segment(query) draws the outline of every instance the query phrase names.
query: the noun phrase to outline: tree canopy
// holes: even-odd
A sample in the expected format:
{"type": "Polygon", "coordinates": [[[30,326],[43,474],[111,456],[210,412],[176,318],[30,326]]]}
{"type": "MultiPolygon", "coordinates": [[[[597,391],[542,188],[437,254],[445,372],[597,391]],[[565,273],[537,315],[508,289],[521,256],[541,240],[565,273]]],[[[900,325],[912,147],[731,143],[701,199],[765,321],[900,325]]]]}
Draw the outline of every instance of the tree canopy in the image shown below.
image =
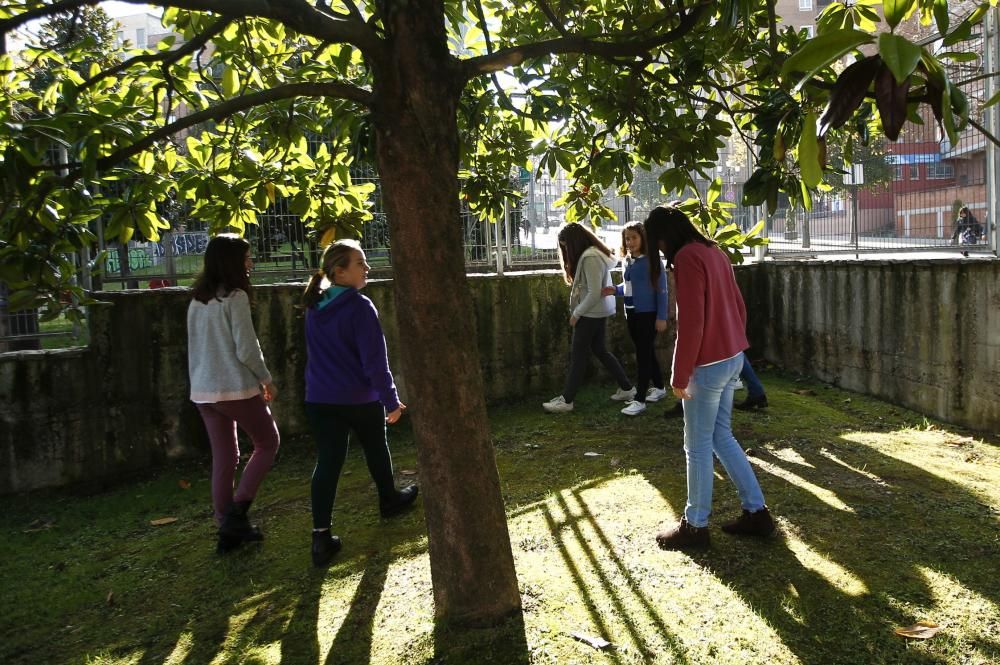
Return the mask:
{"type": "MultiPolygon", "coordinates": [[[[775,208],[779,191],[807,207],[823,183],[827,140],[865,140],[874,130],[894,139],[925,104],[950,138],[976,121],[960,88],[947,77],[944,61],[966,57],[913,41],[896,30],[909,16],[937,26],[947,46],[968,36],[996,0],[971,5],[969,14],[953,20],[948,8],[971,3],[924,0],[833,2],[823,10],[814,39],[779,24],[772,0],[332,0],[157,0],[166,34],[154,47],[129,49],[115,64],[94,62],[81,72],[86,47],[63,54],[46,47],[0,56],[0,280],[12,285],[14,305],[57,305],[75,269],[67,254],[90,243],[98,219],[106,236],[127,240],[136,231],[153,240],[167,225],[159,209],[172,195],[188,203],[190,216],[217,229],[245,229],[278,196],[291,198],[292,211],[308,223],[359,222],[367,216],[367,186],[352,182],[350,166],[360,161],[377,164],[393,245],[400,327],[411,334],[403,357],[417,395],[414,419],[425,475],[432,570],[439,613],[475,621],[505,614],[520,604],[487,429],[476,351],[462,340],[475,339],[462,258],[458,200],[461,195],[476,212],[495,219],[511,196],[510,175],[515,167],[568,172],[575,183],[564,199],[567,220],[607,220],[614,214],[600,203],[604,189],[628,187],[637,168],[657,165],[664,200],[692,189],[696,175],[709,181],[720,149],[733,140],[747,144],[756,170],[745,186],[745,202],[775,208]],[[56,78],[41,91],[31,86],[31,63],[50,62],[56,78]],[[485,591],[464,589],[474,581],[492,585],[485,591]],[[856,61],[844,69],[840,60],[851,54],[856,61]]],[[[0,7],[0,35],[38,19],[95,4],[94,0],[13,0],[0,7]]],[[[717,182],[688,209],[721,241],[745,242],[751,237],[728,225],[717,182]]]]}

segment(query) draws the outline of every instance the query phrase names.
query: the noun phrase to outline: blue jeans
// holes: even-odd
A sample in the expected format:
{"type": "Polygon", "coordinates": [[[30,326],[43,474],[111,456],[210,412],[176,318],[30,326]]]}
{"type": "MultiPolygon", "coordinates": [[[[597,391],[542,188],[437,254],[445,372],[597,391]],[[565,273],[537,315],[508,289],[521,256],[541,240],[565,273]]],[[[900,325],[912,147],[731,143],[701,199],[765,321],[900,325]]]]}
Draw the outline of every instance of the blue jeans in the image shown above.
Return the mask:
{"type": "Polygon", "coordinates": [[[688,387],[693,398],[683,401],[684,415],[684,445],[686,456],[688,497],[685,512],[686,522],[695,527],[706,527],[711,510],[713,485],[713,454],[718,457],[730,478],[736,486],[744,509],[754,512],[764,507],[765,502],[761,488],[744,452],[732,433],[731,422],[734,388],[733,383],[743,367],[744,353],[724,361],[696,368],[688,387]]]}
{"type": "Polygon", "coordinates": [[[742,369],[739,376],[745,384],[748,392],[747,397],[752,398],[763,397],[765,393],[764,387],[755,373],[745,353],[744,352],[742,369]]]}

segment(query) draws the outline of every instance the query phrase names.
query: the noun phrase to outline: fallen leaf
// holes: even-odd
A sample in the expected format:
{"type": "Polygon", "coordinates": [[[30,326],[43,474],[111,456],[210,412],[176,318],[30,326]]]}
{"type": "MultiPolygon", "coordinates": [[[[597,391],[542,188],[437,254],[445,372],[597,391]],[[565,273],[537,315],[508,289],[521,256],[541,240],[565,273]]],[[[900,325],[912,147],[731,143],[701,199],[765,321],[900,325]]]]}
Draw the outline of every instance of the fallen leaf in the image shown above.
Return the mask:
{"type": "Polygon", "coordinates": [[[809,389],[800,389],[794,391],[796,394],[806,396],[814,396],[817,394],[813,390],[809,389]]]}
{"type": "Polygon", "coordinates": [[[571,637],[578,640],[586,643],[596,649],[603,650],[612,646],[612,644],[603,638],[591,636],[580,633],[570,633],[571,637]]]}
{"type": "Polygon", "coordinates": [[[929,639],[942,629],[940,625],[927,621],[918,621],[917,623],[907,627],[894,629],[895,634],[906,638],[915,639],[929,639]]]}
{"type": "Polygon", "coordinates": [[[621,462],[619,458],[612,458],[609,463],[610,463],[610,466],[615,467],[616,467],[620,466],[621,462]]]}
{"type": "Polygon", "coordinates": [[[189,481],[185,479],[179,479],[178,484],[181,489],[186,489],[184,490],[190,489],[191,485],[190,481],[189,481]]]}
{"type": "Polygon", "coordinates": [[[114,594],[113,590],[109,591],[106,598],[106,603],[111,606],[114,602],[114,594]]]}
{"type": "Polygon", "coordinates": [[[843,400],[843,403],[847,404],[852,402],[851,398],[847,398],[843,400]]]}
{"type": "Polygon", "coordinates": [[[593,452],[587,452],[583,454],[586,457],[593,457],[602,456],[602,454],[601,453],[593,452]]]}
{"type": "Polygon", "coordinates": [[[541,445],[540,444],[528,443],[529,444],[524,444],[524,447],[530,449],[540,449],[541,445]]]}
{"type": "Polygon", "coordinates": [[[178,517],[165,517],[156,519],[150,521],[150,524],[154,526],[161,526],[173,523],[178,521],[178,517]]]}
{"type": "Polygon", "coordinates": [[[417,474],[417,470],[401,470],[399,474],[407,476],[412,476],[417,474]]]}

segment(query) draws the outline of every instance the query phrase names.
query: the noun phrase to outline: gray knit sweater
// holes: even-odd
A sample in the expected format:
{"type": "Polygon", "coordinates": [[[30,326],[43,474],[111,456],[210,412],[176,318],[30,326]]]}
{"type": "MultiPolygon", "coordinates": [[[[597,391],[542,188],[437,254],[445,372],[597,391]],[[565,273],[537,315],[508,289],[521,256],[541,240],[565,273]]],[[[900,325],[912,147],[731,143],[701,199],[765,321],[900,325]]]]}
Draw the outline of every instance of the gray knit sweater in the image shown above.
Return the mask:
{"type": "Polygon", "coordinates": [[[253,325],[248,296],[243,290],[235,289],[228,296],[211,300],[206,304],[192,299],[187,313],[189,374],[191,387],[190,398],[194,403],[212,403],[245,399],[260,394],[260,385],[271,381],[253,325]]]}

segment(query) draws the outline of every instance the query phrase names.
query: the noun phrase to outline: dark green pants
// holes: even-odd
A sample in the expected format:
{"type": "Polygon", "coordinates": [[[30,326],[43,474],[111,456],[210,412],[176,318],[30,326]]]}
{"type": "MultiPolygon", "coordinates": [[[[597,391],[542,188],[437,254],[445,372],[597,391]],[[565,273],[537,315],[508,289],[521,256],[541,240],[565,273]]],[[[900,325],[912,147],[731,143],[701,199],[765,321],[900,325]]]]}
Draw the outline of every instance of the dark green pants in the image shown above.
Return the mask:
{"type": "Polygon", "coordinates": [[[325,529],[330,527],[334,502],[338,483],[348,450],[349,435],[352,430],[361,443],[368,468],[377,488],[380,499],[391,500],[396,494],[391,458],[387,443],[384,406],[379,402],[357,405],[337,405],[306,402],[305,411],[317,445],[317,463],[312,476],[311,491],[311,502],[314,529],[325,529]]]}

